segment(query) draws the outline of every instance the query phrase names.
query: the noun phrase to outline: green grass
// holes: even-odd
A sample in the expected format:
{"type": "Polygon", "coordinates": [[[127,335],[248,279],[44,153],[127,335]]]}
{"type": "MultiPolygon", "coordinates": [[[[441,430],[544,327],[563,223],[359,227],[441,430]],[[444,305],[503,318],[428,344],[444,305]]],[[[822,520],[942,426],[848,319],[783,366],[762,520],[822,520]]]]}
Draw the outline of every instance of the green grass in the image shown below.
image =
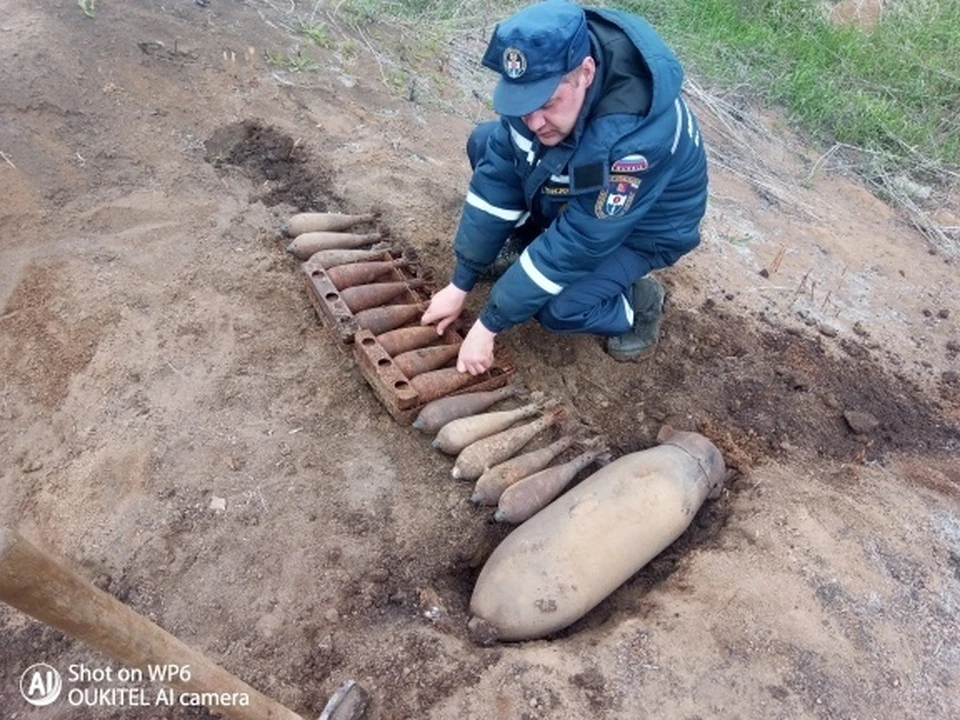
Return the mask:
{"type": "Polygon", "coordinates": [[[325,48],[329,46],[329,41],[324,23],[317,23],[311,24],[304,22],[300,22],[299,31],[301,35],[311,40],[317,47],[325,48]]]}
{"type": "MultiPolygon", "coordinates": [[[[824,143],[841,143],[865,150],[874,168],[880,163],[882,172],[908,170],[932,178],[953,178],[960,168],[960,0],[883,0],[882,20],[871,31],[829,20],[830,0],[610,0],[606,4],[644,15],[682,59],[690,75],[715,87],[727,87],[785,108],[789,118],[824,143]]],[[[417,29],[416,42],[422,47],[429,39],[466,28],[492,30],[492,23],[527,3],[522,0],[500,0],[491,6],[467,3],[463,0],[344,0],[337,8],[357,24],[391,21],[417,29]]],[[[477,64],[483,51],[482,44],[474,49],[477,64]]]]}
{"type": "Polygon", "coordinates": [[[286,70],[289,72],[310,72],[318,70],[318,66],[310,55],[304,55],[299,49],[294,52],[289,52],[285,55],[278,52],[266,52],[266,58],[268,65],[286,70]]]}
{"type": "Polygon", "coordinates": [[[828,5],[812,0],[622,0],[613,4],[647,17],[696,75],[729,86],[745,86],[753,92],[785,107],[792,118],[822,138],[884,153],[956,168],[960,165],[960,4],[955,0],[897,0],[885,3],[881,22],[872,31],[832,23],[828,17],[828,5]]]}
{"type": "MultiPolygon", "coordinates": [[[[460,0],[345,0],[342,6],[358,15],[372,20],[387,15],[398,19],[443,24],[454,22],[459,18],[472,17],[476,12],[476,6],[472,3],[460,0]]],[[[520,0],[501,0],[495,5],[503,8],[501,17],[506,17],[515,9],[525,4],[520,0]]]]}

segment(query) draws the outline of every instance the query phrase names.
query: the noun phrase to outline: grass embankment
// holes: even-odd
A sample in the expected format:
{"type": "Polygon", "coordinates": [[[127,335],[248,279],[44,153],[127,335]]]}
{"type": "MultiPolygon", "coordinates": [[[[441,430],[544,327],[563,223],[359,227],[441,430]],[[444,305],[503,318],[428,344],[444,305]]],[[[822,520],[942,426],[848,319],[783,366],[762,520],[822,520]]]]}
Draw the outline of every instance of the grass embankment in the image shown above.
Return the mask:
{"type": "MultiPolygon", "coordinates": [[[[623,0],[611,4],[644,15],[676,49],[696,75],[729,86],[743,86],[787,108],[790,116],[825,141],[834,141],[885,154],[889,159],[910,158],[909,166],[931,171],[960,168],[960,4],[955,0],[877,0],[874,6],[882,9],[866,20],[846,22],[831,18],[831,4],[815,0],[623,0]]],[[[869,13],[870,1],[861,3],[869,13]]]]}
{"type": "MultiPolygon", "coordinates": [[[[619,7],[646,16],[683,60],[691,75],[717,88],[725,88],[784,107],[792,120],[827,146],[834,143],[865,151],[854,163],[881,190],[891,176],[913,176],[915,180],[955,182],[960,174],[960,4],[957,0],[850,0],[846,21],[838,17],[842,8],[827,0],[595,0],[597,4],[619,7]],[[858,5],[864,18],[855,17],[858,5]]],[[[482,7],[459,0],[346,0],[337,7],[361,22],[379,19],[413,28],[417,43],[442,47],[445,38],[466,63],[477,67],[492,24],[527,3],[522,0],[501,0],[482,7]]]]}

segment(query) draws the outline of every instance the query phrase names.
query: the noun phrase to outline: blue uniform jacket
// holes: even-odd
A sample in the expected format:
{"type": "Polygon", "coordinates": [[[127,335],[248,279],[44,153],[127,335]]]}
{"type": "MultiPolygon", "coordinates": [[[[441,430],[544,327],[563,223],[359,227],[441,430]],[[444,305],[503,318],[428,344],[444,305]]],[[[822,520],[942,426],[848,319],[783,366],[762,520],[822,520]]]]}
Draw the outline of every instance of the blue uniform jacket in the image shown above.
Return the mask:
{"type": "Polygon", "coordinates": [[[454,245],[457,261],[452,283],[460,289],[470,291],[484,268],[491,263],[511,232],[530,217],[544,229],[493,287],[480,319],[486,328],[497,333],[530,318],[565,287],[587,275],[623,244],[651,257],[652,268],[667,266],[699,243],[699,222],[705,210],[707,177],[705,152],[696,121],[680,95],[684,75],[678,60],[646,21],[635,15],[607,9],[585,8],[598,70],[572,134],[556,147],[544,147],[518,117],[502,117],[472,175],[454,245]]]}

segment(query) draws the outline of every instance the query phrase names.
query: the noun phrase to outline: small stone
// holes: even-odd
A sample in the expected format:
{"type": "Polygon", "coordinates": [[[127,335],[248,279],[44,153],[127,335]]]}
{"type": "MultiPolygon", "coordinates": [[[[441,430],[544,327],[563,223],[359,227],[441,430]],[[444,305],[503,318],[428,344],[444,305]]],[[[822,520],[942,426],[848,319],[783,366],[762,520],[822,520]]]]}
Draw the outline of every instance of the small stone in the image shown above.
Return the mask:
{"type": "Polygon", "coordinates": [[[942,381],[946,384],[951,385],[956,385],[960,380],[960,375],[955,371],[944,371],[941,376],[942,381]]]}
{"type": "Polygon", "coordinates": [[[808,377],[801,373],[787,373],[784,377],[785,383],[789,389],[797,391],[804,391],[810,389],[811,382],[808,377]]]}
{"type": "Polygon", "coordinates": [[[916,202],[925,202],[930,199],[934,189],[930,186],[919,183],[905,175],[897,175],[890,180],[890,184],[895,188],[916,202]]]}
{"type": "Polygon", "coordinates": [[[818,326],[818,331],[824,336],[832,338],[837,337],[838,333],[837,329],[827,325],[823,324],[818,326]]]}
{"type": "Polygon", "coordinates": [[[225,498],[220,497],[216,496],[212,496],[209,507],[212,510],[216,512],[221,512],[225,511],[227,506],[227,502],[225,498]]]}
{"type": "Polygon", "coordinates": [[[668,411],[664,408],[659,406],[652,406],[647,408],[647,415],[655,421],[660,422],[664,421],[668,415],[668,411]]]}
{"type": "Polygon", "coordinates": [[[868,413],[859,411],[844,411],[844,418],[852,431],[858,434],[864,435],[868,434],[878,427],[879,422],[875,417],[868,413]]]}
{"type": "Polygon", "coordinates": [[[929,308],[923,308],[922,311],[923,316],[928,318],[932,317],[933,313],[929,308]]]}
{"type": "Polygon", "coordinates": [[[35,460],[28,463],[24,468],[24,473],[31,473],[36,472],[42,469],[43,465],[42,461],[35,460]]]}
{"type": "Polygon", "coordinates": [[[857,321],[853,327],[853,332],[857,335],[865,338],[870,336],[870,333],[860,321],[857,321]]]}
{"type": "Polygon", "coordinates": [[[728,293],[723,296],[726,300],[730,301],[734,300],[735,296],[733,293],[728,293]]]}
{"type": "Polygon", "coordinates": [[[951,340],[946,343],[946,350],[952,353],[956,353],[960,352],[960,342],[955,340],[951,340]]]}
{"type": "Polygon", "coordinates": [[[424,588],[419,591],[418,605],[424,617],[432,621],[434,621],[446,613],[444,606],[437,592],[431,588],[424,588]]]}
{"type": "Polygon", "coordinates": [[[949,309],[945,308],[943,308],[938,311],[937,316],[941,319],[948,319],[950,314],[949,309]]]}
{"type": "Polygon", "coordinates": [[[498,633],[494,626],[481,618],[474,616],[468,623],[468,629],[472,640],[476,643],[483,646],[488,646],[494,644],[498,637],[498,633]]]}
{"type": "Polygon", "coordinates": [[[833,393],[828,392],[823,395],[822,400],[824,404],[828,407],[832,409],[838,409],[840,405],[838,400],[833,393]]]}
{"type": "Polygon", "coordinates": [[[764,268],[759,271],[760,276],[764,278],[769,278],[770,274],[768,270],[764,268]]]}
{"type": "Polygon", "coordinates": [[[324,618],[327,622],[332,623],[336,623],[339,619],[339,614],[336,609],[331,608],[324,613],[324,618]]]}
{"type": "Polygon", "coordinates": [[[376,584],[384,584],[390,577],[390,572],[384,568],[379,568],[371,571],[366,575],[369,581],[376,584]]]}

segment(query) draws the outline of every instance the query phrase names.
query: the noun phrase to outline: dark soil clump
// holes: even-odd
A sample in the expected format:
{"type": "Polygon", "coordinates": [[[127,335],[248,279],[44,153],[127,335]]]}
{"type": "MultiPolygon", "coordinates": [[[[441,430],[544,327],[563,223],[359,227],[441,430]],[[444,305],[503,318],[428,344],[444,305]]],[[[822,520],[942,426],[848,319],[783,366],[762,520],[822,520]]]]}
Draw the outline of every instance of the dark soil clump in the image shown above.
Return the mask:
{"type": "Polygon", "coordinates": [[[335,204],[339,199],[332,189],[329,172],[319,164],[301,144],[277,129],[252,120],[246,120],[218,129],[205,143],[205,159],[223,172],[229,166],[241,168],[255,186],[265,188],[257,198],[269,207],[284,203],[291,205],[300,211],[327,212],[331,199],[335,204]]]}

